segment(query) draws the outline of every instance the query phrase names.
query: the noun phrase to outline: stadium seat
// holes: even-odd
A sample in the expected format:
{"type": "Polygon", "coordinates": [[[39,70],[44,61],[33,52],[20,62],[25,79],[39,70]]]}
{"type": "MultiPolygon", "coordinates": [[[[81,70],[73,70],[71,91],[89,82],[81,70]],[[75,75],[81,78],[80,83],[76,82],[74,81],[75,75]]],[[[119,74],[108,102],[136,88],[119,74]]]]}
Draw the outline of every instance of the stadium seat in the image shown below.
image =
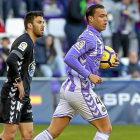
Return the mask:
{"type": "Polygon", "coordinates": [[[57,54],[61,56],[64,56],[64,53],[62,49],[62,45],[60,39],[56,37],[55,36],[54,43],[54,47],[57,54]]]}
{"type": "Polygon", "coordinates": [[[124,66],[128,66],[129,62],[129,58],[127,57],[122,57],[121,56],[120,61],[124,66]]]}
{"type": "Polygon", "coordinates": [[[21,18],[8,18],[6,21],[5,29],[7,34],[8,34],[12,37],[17,37],[24,33],[25,29],[24,31],[24,20],[21,18]]]}
{"type": "Polygon", "coordinates": [[[53,19],[49,19],[48,24],[48,30],[49,34],[53,35],[55,37],[61,38],[65,38],[65,33],[64,29],[66,22],[66,20],[62,18],[57,18],[55,19],[51,18],[53,19]]]}
{"type": "Polygon", "coordinates": [[[44,20],[44,26],[45,24],[44,31],[44,36],[47,36],[48,34],[48,25],[45,19],[44,20]]]}

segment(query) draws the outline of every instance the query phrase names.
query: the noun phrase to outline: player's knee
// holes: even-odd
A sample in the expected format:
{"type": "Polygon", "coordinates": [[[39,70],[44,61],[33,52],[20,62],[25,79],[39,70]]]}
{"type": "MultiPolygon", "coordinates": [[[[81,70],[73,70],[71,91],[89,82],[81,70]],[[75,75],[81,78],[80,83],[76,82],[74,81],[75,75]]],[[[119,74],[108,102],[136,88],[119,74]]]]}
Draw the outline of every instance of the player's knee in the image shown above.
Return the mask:
{"type": "Polygon", "coordinates": [[[32,130],[27,132],[23,134],[22,133],[21,139],[30,139],[28,140],[32,139],[34,132],[32,130]]]}
{"type": "Polygon", "coordinates": [[[112,131],[112,127],[113,126],[109,125],[105,128],[104,133],[110,134],[112,131]]]}
{"type": "Polygon", "coordinates": [[[7,139],[11,140],[14,140],[15,136],[16,136],[16,132],[11,133],[8,137],[10,137],[7,139]]]}
{"type": "Polygon", "coordinates": [[[110,134],[112,131],[112,126],[110,125],[107,130],[108,132],[106,133],[110,134]]]}
{"type": "Polygon", "coordinates": [[[57,138],[61,133],[62,132],[57,132],[57,134],[54,130],[54,132],[51,132],[51,137],[52,135],[53,139],[57,138]]]}
{"type": "Polygon", "coordinates": [[[111,125],[107,125],[107,126],[99,128],[98,131],[101,132],[109,134],[112,132],[112,126],[111,125]]]}

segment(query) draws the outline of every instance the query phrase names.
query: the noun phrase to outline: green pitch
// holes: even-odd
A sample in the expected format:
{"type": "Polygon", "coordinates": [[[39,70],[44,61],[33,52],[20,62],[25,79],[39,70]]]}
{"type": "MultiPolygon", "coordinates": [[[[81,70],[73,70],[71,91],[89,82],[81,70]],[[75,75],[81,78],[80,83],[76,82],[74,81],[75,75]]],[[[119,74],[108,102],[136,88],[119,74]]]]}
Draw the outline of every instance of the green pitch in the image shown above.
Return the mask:
{"type": "MultiPolygon", "coordinates": [[[[96,132],[96,130],[93,126],[89,125],[68,125],[61,135],[55,140],[93,140],[93,138],[96,132]]],[[[140,140],[140,126],[136,125],[113,125],[113,130],[110,136],[109,140],[140,140]]],[[[48,125],[34,125],[34,136],[35,136],[42,131],[48,127],[48,125]]],[[[15,140],[19,140],[19,132],[18,132],[16,137],[15,140]]],[[[2,125],[0,125],[0,134],[2,131],[2,125]]]]}

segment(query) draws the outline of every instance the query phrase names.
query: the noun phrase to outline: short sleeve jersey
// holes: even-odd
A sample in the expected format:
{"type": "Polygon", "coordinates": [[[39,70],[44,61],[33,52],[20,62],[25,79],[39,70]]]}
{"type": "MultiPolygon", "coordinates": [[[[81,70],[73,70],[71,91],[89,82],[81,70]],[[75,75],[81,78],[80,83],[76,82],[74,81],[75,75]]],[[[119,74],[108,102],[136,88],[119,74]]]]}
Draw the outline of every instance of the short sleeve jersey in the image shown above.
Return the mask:
{"type": "MultiPolygon", "coordinates": [[[[100,61],[103,54],[104,46],[103,41],[101,37],[101,34],[96,30],[92,27],[88,25],[84,32],[80,35],[77,41],[72,47],[71,49],[75,49],[79,54],[78,60],[81,65],[87,70],[91,73],[95,75],[99,74],[98,73],[99,68],[100,64],[100,61]]],[[[85,78],[75,71],[70,67],[68,66],[67,70],[68,76],[68,78],[62,87],[70,91],[75,92],[79,92],[79,90],[85,92],[83,91],[90,90],[88,89],[92,86],[93,87],[95,86],[91,83],[90,82],[88,78],[85,78]]]]}
{"type": "MultiPolygon", "coordinates": [[[[15,53],[18,57],[17,66],[18,64],[18,70],[20,75],[23,82],[23,84],[25,92],[25,96],[29,96],[30,92],[30,84],[35,71],[35,64],[34,49],[34,45],[31,39],[27,33],[26,33],[22,35],[16,39],[12,45],[10,53],[15,53]]],[[[13,78],[12,71],[12,69],[11,71],[9,66],[7,73],[7,77],[12,78],[13,78]]]]}

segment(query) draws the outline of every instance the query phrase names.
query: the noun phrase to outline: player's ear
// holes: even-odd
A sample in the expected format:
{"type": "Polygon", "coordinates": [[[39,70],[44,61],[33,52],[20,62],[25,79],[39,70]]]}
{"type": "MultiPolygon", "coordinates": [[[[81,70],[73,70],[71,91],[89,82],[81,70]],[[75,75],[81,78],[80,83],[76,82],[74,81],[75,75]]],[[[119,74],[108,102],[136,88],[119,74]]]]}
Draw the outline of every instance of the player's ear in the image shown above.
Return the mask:
{"type": "Polygon", "coordinates": [[[88,17],[89,21],[89,22],[93,22],[93,17],[91,16],[88,17]]]}
{"type": "Polygon", "coordinates": [[[31,23],[28,23],[27,25],[29,29],[32,29],[33,27],[31,23]]]}

